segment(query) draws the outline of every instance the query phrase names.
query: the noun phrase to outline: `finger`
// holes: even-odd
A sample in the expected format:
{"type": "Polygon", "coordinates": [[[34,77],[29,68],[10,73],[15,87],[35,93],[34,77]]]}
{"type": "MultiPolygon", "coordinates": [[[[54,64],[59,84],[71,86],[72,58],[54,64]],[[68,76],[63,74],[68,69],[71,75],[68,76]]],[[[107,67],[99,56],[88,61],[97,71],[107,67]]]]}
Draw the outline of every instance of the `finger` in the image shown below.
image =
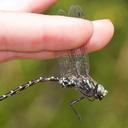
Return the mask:
{"type": "Polygon", "coordinates": [[[23,52],[17,52],[5,51],[1,51],[0,54],[0,62],[3,62],[16,59],[35,59],[40,60],[51,59],[59,57],[61,54],[62,56],[62,52],[50,52],[46,51],[38,52],[31,53],[23,52]]]}
{"type": "Polygon", "coordinates": [[[93,30],[93,27],[91,22],[90,21],[77,18],[73,18],[60,16],[49,16],[38,14],[30,13],[0,13],[0,41],[0,50],[9,51],[17,51],[28,52],[49,51],[66,50],[75,48],[80,46],[87,42],[90,38],[92,34],[93,30]]]}
{"type": "Polygon", "coordinates": [[[45,10],[50,6],[56,2],[58,0],[3,0],[1,1],[0,2],[0,10],[3,11],[13,11],[28,12],[34,12],[38,13],[43,11],[45,10]]]}
{"type": "Polygon", "coordinates": [[[114,27],[111,21],[109,20],[97,20],[92,22],[93,24],[93,32],[92,36],[89,41],[88,40],[87,47],[89,52],[93,52],[103,48],[104,47],[108,44],[113,36],[114,32],[114,27]]]}
{"type": "MultiPolygon", "coordinates": [[[[94,27],[94,31],[90,39],[87,44],[87,47],[89,51],[87,52],[90,52],[98,50],[102,48],[110,41],[112,37],[114,32],[114,28],[112,24],[109,20],[96,20],[98,21],[93,21],[94,27]]],[[[0,62],[9,60],[18,59],[50,59],[58,57],[62,55],[63,54],[65,54],[61,51],[55,52],[50,51],[52,52],[47,51],[33,52],[15,52],[5,51],[1,51],[0,54],[0,62]]]]}

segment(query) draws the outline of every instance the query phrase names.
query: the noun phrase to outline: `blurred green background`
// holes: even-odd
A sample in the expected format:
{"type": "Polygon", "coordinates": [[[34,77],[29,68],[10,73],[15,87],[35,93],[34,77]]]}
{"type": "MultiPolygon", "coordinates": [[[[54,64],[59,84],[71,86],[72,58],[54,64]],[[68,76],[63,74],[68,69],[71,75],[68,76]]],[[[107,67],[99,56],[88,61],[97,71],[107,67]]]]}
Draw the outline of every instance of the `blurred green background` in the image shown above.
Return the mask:
{"type": "MultiPolygon", "coordinates": [[[[4,101],[0,102],[0,128],[62,128],[60,127],[67,128],[105,128],[128,128],[128,32],[127,34],[128,26],[128,12],[127,14],[128,6],[128,0],[113,0],[109,1],[105,0],[68,0],[70,1],[63,0],[59,0],[58,3],[51,7],[46,13],[51,15],[56,14],[57,10],[61,8],[67,10],[73,4],[77,4],[81,6],[85,13],[87,19],[93,20],[107,18],[111,19],[115,27],[115,34],[110,44],[106,47],[98,52],[92,53],[90,55],[91,74],[93,78],[103,84],[109,90],[109,94],[101,102],[97,101],[92,102],[84,100],[75,106],[80,112],[84,120],[80,121],[78,120],[68,105],[69,101],[79,96],[79,93],[71,89],[64,89],[60,88],[54,83],[46,83],[38,84],[37,86],[30,88],[16,96],[10,98],[4,101]]],[[[13,61],[0,64],[0,94],[18,85],[41,75],[50,75],[58,71],[55,60],[42,61],[22,60],[13,61]]]]}

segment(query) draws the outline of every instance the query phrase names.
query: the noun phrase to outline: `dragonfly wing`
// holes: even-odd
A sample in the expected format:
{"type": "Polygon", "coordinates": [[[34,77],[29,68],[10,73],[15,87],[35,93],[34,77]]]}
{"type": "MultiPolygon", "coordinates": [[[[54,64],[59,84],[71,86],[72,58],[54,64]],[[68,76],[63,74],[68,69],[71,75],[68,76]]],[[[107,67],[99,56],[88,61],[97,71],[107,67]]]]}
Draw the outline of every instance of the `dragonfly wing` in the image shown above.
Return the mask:
{"type": "Polygon", "coordinates": [[[63,9],[59,9],[57,13],[57,14],[62,16],[66,16],[66,13],[63,9]]]}
{"type": "MultiPolygon", "coordinates": [[[[89,72],[89,62],[87,53],[87,49],[86,46],[82,46],[82,47],[75,49],[70,50],[65,52],[65,55],[59,59],[60,68],[61,74],[61,76],[65,76],[66,77],[74,75],[74,76],[83,75],[87,75],[89,72]]],[[[74,5],[72,6],[71,6],[68,12],[67,16],[74,17],[82,18],[84,15],[84,14],[80,6],[76,5],[76,6],[74,5]]],[[[62,11],[63,10],[59,11],[62,12],[62,11]]]]}
{"type": "Polygon", "coordinates": [[[85,76],[89,74],[89,60],[87,52],[86,54],[86,50],[85,46],[82,46],[82,47],[75,49],[65,52],[65,55],[64,56],[59,58],[58,61],[59,59],[60,70],[61,76],[66,76],[66,77],[74,75],[75,76],[83,75],[85,76]]]}
{"type": "Polygon", "coordinates": [[[72,57],[74,61],[73,64],[74,62],[74,67],[76,67],[76,71],[78,75],[88,75],[89,73],[89,58],[87,53],[86,46],[82,46],[82,47],[72,50],[72,57]]]}
{"type": "Polygon", "coordinates": [[[64,56],[59,58],[58,61],[59,59],[60,70],[61,76],[68,77],[76,74],[76,72],[74,71],[76,71],[74,66],[73,65],[73,59],[71,54],[70,51],[65,52],[65,55],[64,56]]]}
{"type": "Polygon", "coordinates": [[[73,17],[83,18],[84,17],[84,13],[80,6],[78,5],[73,5],[69,8],[68,15],[68,16],[73,17]]]}

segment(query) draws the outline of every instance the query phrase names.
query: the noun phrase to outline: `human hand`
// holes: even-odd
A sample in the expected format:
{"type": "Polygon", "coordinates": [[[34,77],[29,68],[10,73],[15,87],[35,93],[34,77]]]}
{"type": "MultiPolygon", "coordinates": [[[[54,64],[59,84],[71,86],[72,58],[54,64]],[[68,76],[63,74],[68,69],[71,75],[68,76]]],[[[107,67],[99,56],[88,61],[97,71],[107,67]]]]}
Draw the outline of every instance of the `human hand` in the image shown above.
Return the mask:
{"type": "Polygon", "coordinates": [[[47,15],[37,14],[45,10],[54,3],[57,1],[55,0],[28,0],[21,0],[23,1],[15,0],[4,0],[0,2],[0,62],[15,59],[47,59],[54,58],[61,55],[62,52],[66,50],[76,48],[80,46],[85,43],[87,43],[88,52],[92,52],[98,50],[102,48],[110,41],[112,37],[114,32],[114,28],[110,20],[102,20],[90,21],[88,20],[75,18],[52,15],[52,16],[47,15]]]}

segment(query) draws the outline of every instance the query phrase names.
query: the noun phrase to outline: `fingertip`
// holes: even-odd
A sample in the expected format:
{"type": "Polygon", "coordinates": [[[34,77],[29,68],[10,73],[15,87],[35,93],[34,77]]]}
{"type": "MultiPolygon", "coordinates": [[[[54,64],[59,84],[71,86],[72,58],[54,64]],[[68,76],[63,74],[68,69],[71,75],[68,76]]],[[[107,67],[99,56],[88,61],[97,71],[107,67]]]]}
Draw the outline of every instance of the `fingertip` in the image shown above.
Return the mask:
{"type": "Polygon", "coordinates": [[[112,22],[108,19],[104,19],[102,20],[98,20],[92,21],[93,27],[93,32],[92,36],[89,41],[88,44],[88,48],[90,53],[91,52],[96,51],[103,48],[104,47],[109,43],[113,36],[114,32],[114,26],[112,22]]]}
{"type": "Polygon", "coordinates": [[[111,20],[109,19],[104,19],[102,20],[98,20],[92,21],[94,26],[99,28],[103,31],[102,32],[104,31],[108,33],[106,34],[110,34],[108,35],[112,37],[114,33],[114,26],[111,20]]]}

